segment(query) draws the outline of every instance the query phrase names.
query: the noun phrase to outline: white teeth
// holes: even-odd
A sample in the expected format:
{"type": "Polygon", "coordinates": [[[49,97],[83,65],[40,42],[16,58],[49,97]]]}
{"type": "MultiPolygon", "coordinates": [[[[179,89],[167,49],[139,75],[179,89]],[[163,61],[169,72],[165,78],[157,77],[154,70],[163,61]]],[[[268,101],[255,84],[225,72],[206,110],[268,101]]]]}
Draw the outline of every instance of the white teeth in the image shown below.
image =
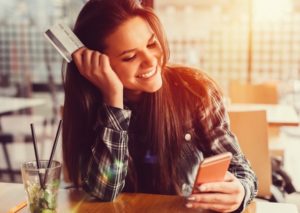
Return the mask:
{"type": "Polygon", "coordinates": [[[156,70],[153,70],[151,71],[137,76],[140,78],[148,78],[154,75],[156,70]]]}

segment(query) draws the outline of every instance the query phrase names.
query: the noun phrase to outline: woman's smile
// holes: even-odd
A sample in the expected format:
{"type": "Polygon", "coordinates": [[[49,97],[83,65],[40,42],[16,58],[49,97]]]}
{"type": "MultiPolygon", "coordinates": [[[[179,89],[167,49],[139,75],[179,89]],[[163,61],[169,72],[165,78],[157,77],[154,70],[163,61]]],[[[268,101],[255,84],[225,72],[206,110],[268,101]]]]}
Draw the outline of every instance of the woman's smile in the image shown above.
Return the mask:
{"type": "Polygon", "coordinates": [[[146,79],[150,78],[156,74],[157,72],[157,67],[156,67],[151,70],[142,74],[137,75],[137,78],[146,79]]]}

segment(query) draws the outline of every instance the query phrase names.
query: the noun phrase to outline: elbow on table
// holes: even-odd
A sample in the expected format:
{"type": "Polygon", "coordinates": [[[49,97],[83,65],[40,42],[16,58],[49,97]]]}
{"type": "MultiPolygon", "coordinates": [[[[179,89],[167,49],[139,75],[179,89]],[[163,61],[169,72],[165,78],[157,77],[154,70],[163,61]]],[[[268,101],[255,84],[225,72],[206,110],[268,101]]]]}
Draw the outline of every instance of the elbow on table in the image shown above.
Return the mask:
{"type": "Polygon", "coordinates": [[[117,198],[118,194],[117,194],[114,196],[110,194],[106,194],[102,195],[99,196],[99,195],[92,194],[96,199],[102,202],[112,202],[117,198]]]}
{"type": "Polygon", "coordinates": [[[100,201],[106,202],[110,202],[115,200],[122,190],[124,185],[123,184],[119,187],[113,188],[115,189],[107,188],[106,188],[102,190],[94,186],[90,186],[86,184],[85,184],[83,188],[85,191],[93,197],[100,201]]]}

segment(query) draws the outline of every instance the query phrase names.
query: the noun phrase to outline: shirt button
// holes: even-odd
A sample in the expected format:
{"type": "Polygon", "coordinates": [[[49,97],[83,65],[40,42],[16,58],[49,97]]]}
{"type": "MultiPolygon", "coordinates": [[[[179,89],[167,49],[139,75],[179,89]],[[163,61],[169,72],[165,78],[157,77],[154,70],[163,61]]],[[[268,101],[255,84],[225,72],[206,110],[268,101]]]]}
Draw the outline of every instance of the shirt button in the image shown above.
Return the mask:
{"type": "Polygon", "coordinates": [[[190,141],[191,139],[192,138],[190,133],[186,133],[184,137],[186,141],[190,141]]]}

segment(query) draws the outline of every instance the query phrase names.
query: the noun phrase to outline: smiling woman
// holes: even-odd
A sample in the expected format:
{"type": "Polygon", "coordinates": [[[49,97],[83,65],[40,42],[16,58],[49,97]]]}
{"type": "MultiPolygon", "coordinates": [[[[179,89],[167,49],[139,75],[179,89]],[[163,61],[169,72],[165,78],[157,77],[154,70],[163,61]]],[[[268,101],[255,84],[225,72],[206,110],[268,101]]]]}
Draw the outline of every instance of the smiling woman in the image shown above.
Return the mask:
{"type": "Polygon", "coordinates": [[[122,192],[135,192],[183,195],[187,189],[192,192],[196,173],[200,162],[206,157],[229,151],[234,155],[228,171],[223,181],[203,184],[200,189],[188,198],[187,208],[206,208],[218,211],[229,212],[233,211],[240,212],[252,200],[256,193],[256,177],[241,151],[234,135],[230,132],[227,113],[224,107],[222,95],[217,85],[204,72],[187,67],[168,64],[169,52],[167,42],[158,18],[150,8],[144,8],[136,0],[91,0],[82,8],[75,25],[74,32],[86,46],[73,53],[73,62],[68,65],[65,77],[65,92],[63,138],[63,154],[70,180],[77,186],[81,186],[92,195],[103,201],[111,201],[122,192]]]}
{"type": "Polygon", "coordinates": [[[162,53],[161,48],[153,31],[147,22],[147,21],[142,18],[137,16],[128,20],[118,27],[115,32],[114,32],[107,37],[105,42],[107,47],[104,51],[110,59],[110,65],[117,75],[123,84],[128,99],[133,99],[137,100],[137,96],[141,95],[142,92],[155,92],[162,86],[161,69],[162,53]],[[114,45],[116,41],[118,41],[118,45],[114,45]]]}

